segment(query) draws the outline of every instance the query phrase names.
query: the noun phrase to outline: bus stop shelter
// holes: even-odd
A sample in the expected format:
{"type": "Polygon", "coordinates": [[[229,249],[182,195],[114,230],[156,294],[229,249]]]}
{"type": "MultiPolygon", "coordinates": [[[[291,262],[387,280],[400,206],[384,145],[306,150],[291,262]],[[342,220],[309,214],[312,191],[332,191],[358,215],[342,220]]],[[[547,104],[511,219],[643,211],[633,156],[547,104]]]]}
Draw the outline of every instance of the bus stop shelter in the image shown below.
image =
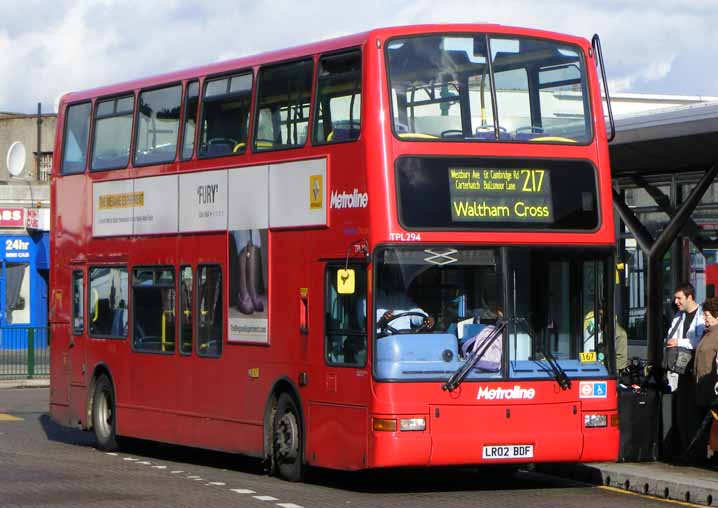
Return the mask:
{"type": "MultiPolygon", "coordinates": [[[[657,376],[662,376],[661,365],[664,338],[674,311],[672,304],[673,288],[681,282],[691,282],[696,288],[696,301],[701,304],[707,296],[716,296],[716,284],[713,267],[718,267],[718,103],[704,103],[616,119],[616,136],[610,146],[610,153],[614,187],[613,193],[617,232],[616,313],[618,321],[627,327],[629,335],[629,355],[639,354],[649,362],[657,376]]],[[[664,437],[668,430],[664,415],[664,437]]]]}

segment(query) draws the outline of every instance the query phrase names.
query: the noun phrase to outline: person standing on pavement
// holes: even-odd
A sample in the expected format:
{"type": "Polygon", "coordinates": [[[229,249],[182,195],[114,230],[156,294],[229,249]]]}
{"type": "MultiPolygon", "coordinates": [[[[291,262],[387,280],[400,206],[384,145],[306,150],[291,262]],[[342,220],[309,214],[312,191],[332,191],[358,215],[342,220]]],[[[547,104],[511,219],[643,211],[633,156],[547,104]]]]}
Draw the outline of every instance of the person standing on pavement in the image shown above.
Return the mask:
{"type": "MultiPolygon", "coordinates": [[[[718,298],[707,298],[702,307],[705,324],[707,331],[699,343],[695,351],[694,362],[694,377],[696,385],[696,397],[697,415],[701,418],[696,423],[696,430],[716,399],[715,387],[718,380],[718,298]]],[[[705,461],[706,457],[708,436],[703,434],[695,445],[695,456],[700,461],[705,461]]]]}
{"type": "MultiPolygon", "coordinates": [[[[667,348],[679,346],[695,350],[704,334],[705,326],[703,311],[700,305],[695,302],[695,288],[689,283],[684,283],[676,287],[674,294],[674,303],[678,310],[671,323],[666,342],[667,348]]],[[[695,381],[692,373],[678,374],[670,371],[667,376],[670,387],[674,393],[675,419],[680,439],[680,449],[684,451],[689,444],[696,430],[696,420],[701,417],[697,412],[695,381]]]]}

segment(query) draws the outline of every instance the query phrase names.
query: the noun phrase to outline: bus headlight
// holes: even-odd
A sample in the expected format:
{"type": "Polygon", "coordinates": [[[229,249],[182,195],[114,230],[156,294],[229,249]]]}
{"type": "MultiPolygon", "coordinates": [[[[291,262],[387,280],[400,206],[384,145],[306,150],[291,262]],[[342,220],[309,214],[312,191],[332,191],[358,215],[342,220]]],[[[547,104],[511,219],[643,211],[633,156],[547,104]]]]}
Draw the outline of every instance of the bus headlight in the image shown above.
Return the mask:
{"type": "Polygon", "coordinates": [[[425,418],[409,418],[405,419],[400,419],[400,431],[424,431],[426,427],[426,423],[425,418]]]}
{"type": "Polygon", "coordinates": [[[607,415],[585,414],[584,417],[584,427],[589,428],[603,427],[607,427],[607,415]]]}

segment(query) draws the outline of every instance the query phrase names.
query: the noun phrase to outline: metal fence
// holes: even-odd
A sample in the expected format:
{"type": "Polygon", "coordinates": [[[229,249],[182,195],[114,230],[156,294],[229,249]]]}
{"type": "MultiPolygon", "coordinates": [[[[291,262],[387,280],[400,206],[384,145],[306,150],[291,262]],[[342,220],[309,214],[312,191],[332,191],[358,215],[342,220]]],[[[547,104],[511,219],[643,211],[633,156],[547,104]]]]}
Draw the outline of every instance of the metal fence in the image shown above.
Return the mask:
{"type": "Polygon", "coordinates": [[[0,380],[30,379],[49,378],[50,372],[50,354],[49,331],[47,327],[35,327],[7,326],[0,328],[0,380]]]}

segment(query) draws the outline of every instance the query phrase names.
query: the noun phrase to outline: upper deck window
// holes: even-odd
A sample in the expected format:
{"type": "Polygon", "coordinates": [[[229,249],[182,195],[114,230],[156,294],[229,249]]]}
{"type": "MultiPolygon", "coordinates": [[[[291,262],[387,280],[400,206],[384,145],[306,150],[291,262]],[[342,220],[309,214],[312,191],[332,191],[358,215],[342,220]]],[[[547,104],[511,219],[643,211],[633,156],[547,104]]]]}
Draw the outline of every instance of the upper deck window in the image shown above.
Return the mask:
{"type": "Polygon", "coordinates": [[[69,174],[80,173],[84,171],[87,152],[87,147],[89,139],[89,131],[91,108],[90,102],[70,106],[67,108],[65,128],[62,156],[62,165],[61,174],[69,174]]]}
{"type": "Polygon", "coordinates": [[[175,159],[179,127],[179,120],[181,96],[181,85],[142,92],[139,97],[138,127],[134,159],[134,165],[153,164],[172,161],[175,159]]]}
{"type": "Polygon", "coordinates": [[[205,158],[244,153],[246,149],[253,74],[250,72],[206,81],[202,105],[202,126],[199,144],[199,158],[205,158]]]}
{"type": "Polygon", "coordinates": [[[321,59],[319,63],[316,109],[313,144],[333,143],[354,140],[359,137],[361,118],[361,54],[358,50],[346,53],[326,56],[321,59]]]}
{"type": "Polygon", "coordinates": [[[390,81],[394,131],[399,138],[409,140],[532,142],[537,143],[588,143],[592,136],[588,99],[586,74],[582,54],[578,47],[547,40],[513,37],[489,37],[485,35],[428,35],[403,39],[394,39],[386,46],[390,81]]]}
{"type": "Polygon", "coordinates": [[[132,117],[134,106],[134,95],[98,101],[96,106],[93,151],[91,169],[96,170],[116,169],[126,167],[129,159],[132,127],[132,117]]]}
{"type": "Polygon", "coordinates": [[[199,98],[199,85],[197,81],[188,83],[185,101],[184,124],[184,128],[182,140],[182,145],[181,160],[187,160],[192,158],[194,151],[195,135],[197,120],[197,113],[199,98]]]}
{"type": "Polygon", "coordinates": [[[302,61],[262,68],[259,77],[258,105],[253,150],[258,151],[291,148],[303,146],[307,138],[313,68],[313,60],[302,61]]]}

